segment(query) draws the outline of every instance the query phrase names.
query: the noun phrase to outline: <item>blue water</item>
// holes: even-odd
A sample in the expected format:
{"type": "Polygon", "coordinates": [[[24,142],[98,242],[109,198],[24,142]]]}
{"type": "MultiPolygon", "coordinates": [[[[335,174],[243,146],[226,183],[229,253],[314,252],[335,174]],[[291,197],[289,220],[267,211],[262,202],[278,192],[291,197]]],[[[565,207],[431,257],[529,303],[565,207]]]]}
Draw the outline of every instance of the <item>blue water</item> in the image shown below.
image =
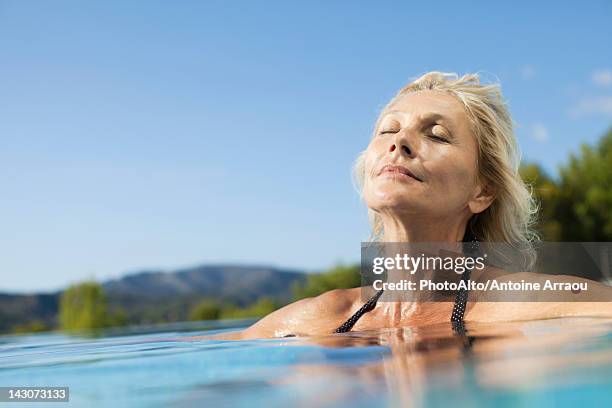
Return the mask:
{"type": "MultiPolygon", "coordinates": [[[[55,406],[165,407],[169,406],[244,407],[346,407],[395,406],[451,407],[495,406],[574,407],[578,404],[612,405],[612,320],[592,319],[555,319],[533,322],[468,325],[468,333],[473,339],[471,349],[468,338],[455,335],[447,325],[330,335],[324,337],[239,341],[201,340],[192,337],[237,329],[251,323],[247,321],[205,322],[148,327],[74,335],[57,333],[0,337],[0,386],[70,386],[70,402],[51,404],[55,406]]],[[[19,403],[19,407],[42,405],[19,403]]]]}

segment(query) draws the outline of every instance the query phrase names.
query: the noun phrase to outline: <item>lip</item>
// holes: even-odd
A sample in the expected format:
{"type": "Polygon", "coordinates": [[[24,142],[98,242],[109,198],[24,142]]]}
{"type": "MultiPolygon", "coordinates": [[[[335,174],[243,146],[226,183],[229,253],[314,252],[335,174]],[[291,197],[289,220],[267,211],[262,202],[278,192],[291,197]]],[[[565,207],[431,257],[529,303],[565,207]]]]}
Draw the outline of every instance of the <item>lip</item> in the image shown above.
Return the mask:
{"type": "Polygon", "coordinates": [[[414,175],[414,173],[410,171],[407,167],[399,165],[386,165],[379,171],[378,176],[385,174],[395,174],[404,175],[414,179],[420,182],[424,181],[414,175]]]}

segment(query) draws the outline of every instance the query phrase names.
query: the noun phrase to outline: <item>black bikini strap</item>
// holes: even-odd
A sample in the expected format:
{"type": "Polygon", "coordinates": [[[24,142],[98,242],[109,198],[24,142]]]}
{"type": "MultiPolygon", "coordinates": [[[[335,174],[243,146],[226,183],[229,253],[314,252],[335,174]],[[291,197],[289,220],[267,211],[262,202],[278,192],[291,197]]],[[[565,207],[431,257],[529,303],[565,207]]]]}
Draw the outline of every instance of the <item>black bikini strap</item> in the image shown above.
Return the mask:
{"type": "Polygon", "coordinates": [[[352,316],[343,324],[335,330],[335,333],[342,333],[350,331],[354,325],[362,315],[370,311],[375,307],[378,300],[384,291],[381,289],[352,316]]]}
{"type": "Polygon", "coordinates": [[[467,304],[468,296],[468,290],[466,289],[468,284],[470,275],[471,273],[471,269],[467,269],[462,275],[461,281],[466,285],[457,291],[455,301],[452,312],[450,320],[452,323],[463,322],[464,315],[467,304]]]}
{"type": "MultiPolygon", "coordinates": [[[[463,322],[463,320],[467,304],[468,296],[469,280],[471,273],[471,268],[467,268],[462,275],[461,280],[463,284],[461,288],[457,292],[450,321],[453,323],[463,322]]],[[[464,252],[469,256],[474,257],[478,255],[480,249],[479,242],[471,231],[466,234],[464,241],[464,252]]]]}
{"type": "MultiPolygon", "coordinates": [[[[465,284],[457,292],[450,321],[451,321],[453,332],[462,339],[463,347],[464,351],[467,352],[471,351],[473,341],[475,337],[467,336],[464,320],[464,316],[467,304],[469,291],[468,289],[469,280],[471,273],[471,268],[468,268],[462,275],[461,281],[465,284]]],[[[473,257],[478,255],[480,248],[478,240],[475,238],[474,234],[470,232],[467,239],[464,239],[464,252],[473,257]]]]}

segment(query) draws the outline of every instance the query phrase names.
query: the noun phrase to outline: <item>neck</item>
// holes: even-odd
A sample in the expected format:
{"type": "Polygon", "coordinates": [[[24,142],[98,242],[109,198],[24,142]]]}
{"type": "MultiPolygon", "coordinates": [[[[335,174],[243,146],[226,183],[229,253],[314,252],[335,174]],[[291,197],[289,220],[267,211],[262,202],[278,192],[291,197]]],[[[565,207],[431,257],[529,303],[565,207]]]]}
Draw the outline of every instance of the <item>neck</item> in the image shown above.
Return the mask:
{"type": "MultiPolygon", "coordinates": [[[[437,218],[409,216],[405,217],[399,217],[395,214],[389,214],[379,213],[383,223],[383,242],[420,243],[436,242],[455,243],[462,241],[466,230],[469,215],[463,215],[451,217],[443,217],[437,218]]],[[[426,305],[426,299],[419,299],[420,295],[410,300],[400,300],[383,302],[379,303],[381,312],[385,318],[394,321],[413,318],[417,316],[430,315],[431,307],[426,305]]],[[[389,281],[400,279],[393,271],[389,271],[389,281]]],[[[429,271],[417,276],[420,278],[433,277],[433,272],[429,271]]],[[[436,306],[442,306],[440,302],[436,302],[436,306]]],[[[417,275],[412,277],[407,279],[416,279],[417,275]]],[[[407,277],[403,273],[402,278],[407,277]]]]}
{"type": "Polygon", "coordinates": [[[401,217],[384,214],[380,214],[383,224],[383,242],[459,242],[463,240],[467,225],[468,217],[464,216],[460,216],[452,219],[447,217],[433,218],[409,216],[411,217],[401,217]]]}

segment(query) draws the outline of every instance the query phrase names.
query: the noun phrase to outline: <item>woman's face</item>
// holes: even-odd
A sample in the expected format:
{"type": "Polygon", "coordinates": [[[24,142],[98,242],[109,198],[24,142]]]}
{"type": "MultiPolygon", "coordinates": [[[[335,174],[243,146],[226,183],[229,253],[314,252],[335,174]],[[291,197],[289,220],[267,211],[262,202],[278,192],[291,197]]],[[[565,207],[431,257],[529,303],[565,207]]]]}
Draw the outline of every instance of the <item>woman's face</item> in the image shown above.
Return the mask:
{"type": "Polygon", "coordinates": [[[441,91],[424,90],[407,94],[393,104],[383,116],[376,133],[365,153],[364,200],[373,211],[408,215],[417,214],[435,218],[457,217],[462,214],[469,218],[472,213],[482,211],[489,205],[475,199],[481,191],[477,183],[477,143],[471,132],[468,118],[461,103],[451,95],[441,91]]]}

